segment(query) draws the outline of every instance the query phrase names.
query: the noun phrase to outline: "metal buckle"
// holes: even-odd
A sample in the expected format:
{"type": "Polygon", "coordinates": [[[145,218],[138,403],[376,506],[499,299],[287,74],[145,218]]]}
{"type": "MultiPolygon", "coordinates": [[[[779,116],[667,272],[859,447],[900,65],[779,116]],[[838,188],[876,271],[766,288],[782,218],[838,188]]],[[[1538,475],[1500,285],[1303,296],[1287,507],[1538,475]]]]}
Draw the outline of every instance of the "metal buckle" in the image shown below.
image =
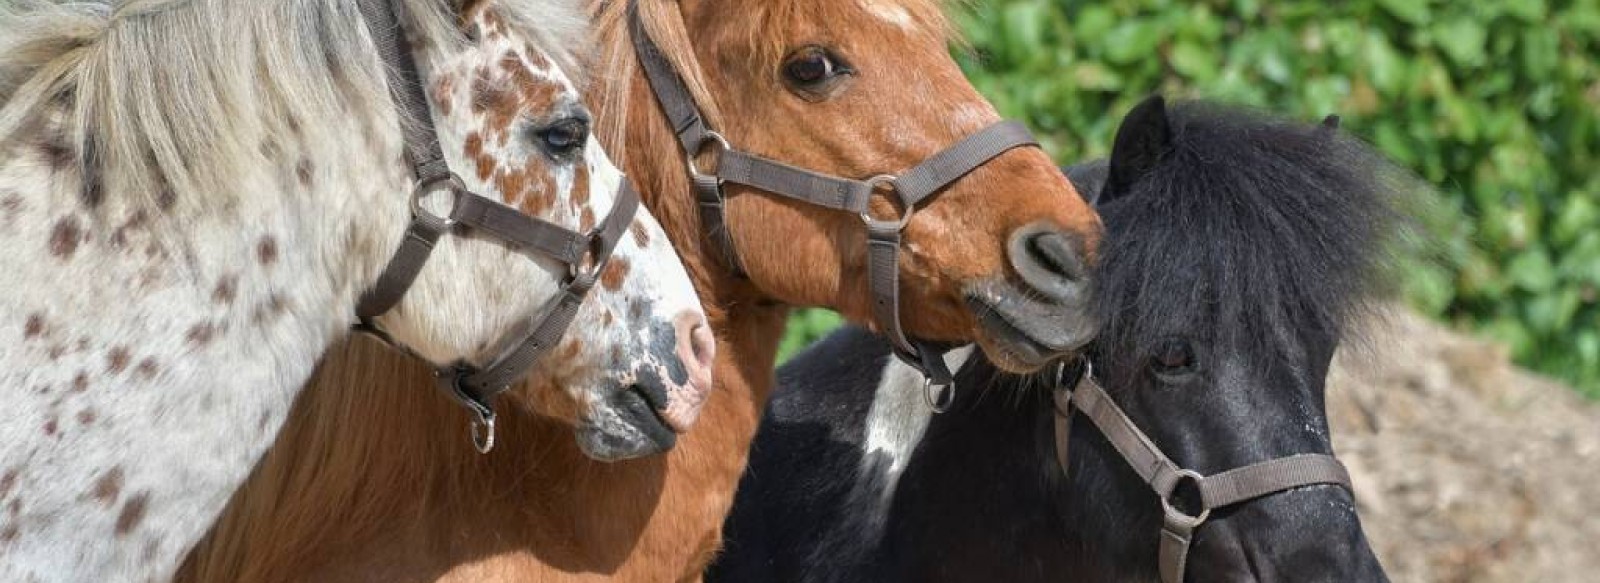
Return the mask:
{"type": "Polygon", "coordinates": [[[1198,493],[1204,477],[1196,471],[1188,469],[1183,469],[1176,471],[1179,479],[1173,483],[1172,490],[1159,496],[1166,520],[1170,524],[1192,529],[1198,527],[1208,519],[1212,509],[1204,504],[1203,497],[1201,501],[1202,510],[1199,515],[1191,516],[1173,506],[1170,499],[1185,479],[1193,482],[1198,493]]]}
{"type": "Polygon", "coordinates": [[[444,176],[419,184],[409,202],[413,217],[421,217],[425,216],[440,222],[447,228],[454,227],[457,223],[450,215],[440,216],[433,213],[424,208],[421,203],[426,196],[439,192],[448,191],[452,196],[452,213],[458,201],[459,197],[466,192],[466,188],[461,178],[453,172],[449,172],[444,176]]]}
{"type": "MultiPolygon", "coordinates": [[[[697,156],[705,151],[708,144],[716,144],[718,149],[716,162],[720,165],[721,154],[732,149],[728,141],[721,135],[714,131],[706,131],[698,145],[691,151],[685,153],[686,164],[690,174],[696,177],[707,176],[700,172],[695,161],[697,156]]],[[[723,182],[719,178],[717,183],[723,182]]]]}
{"type": "MultiPolygon", "coordinates": [[[[859,213],[860,218],[869,226],[892,225],[898,231],[903,231],[915,212],[915,207],[908,205],[904,208],[903,214],[895,220],[878,220],[870,215],[870,211],[859,213]]],[[[872,193],[882,188],[886,188],[891,191],[897,190],[896,182],[899,177],[888,174],[881,174],[869,178],[864,181],[872,193]]]]}
{"type": "Polygon", "coordinates": [[[1075,374],[1070,383],[1066,372],[1070,362],[1066,360],[1058,361],[1054,373],[1054,380],[1052,388],[1052,399],[1057,415],[1068,418],[1072,413],[1072,407],[1071,400],[1080,383],[1092,378],[1093,374],[1091,361],[1085,356],[1079,355],[1075,363],[1081,366],[1073,366],[1075,374]]]}

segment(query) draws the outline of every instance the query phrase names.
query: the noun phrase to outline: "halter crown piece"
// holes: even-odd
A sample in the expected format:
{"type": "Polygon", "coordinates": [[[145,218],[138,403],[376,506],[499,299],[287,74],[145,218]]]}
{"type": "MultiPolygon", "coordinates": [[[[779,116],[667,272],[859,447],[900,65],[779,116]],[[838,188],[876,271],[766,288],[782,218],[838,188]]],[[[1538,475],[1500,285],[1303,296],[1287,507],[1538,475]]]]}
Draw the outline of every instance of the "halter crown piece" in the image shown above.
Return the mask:
{"type": "Polygon", "coordinates": [[[639,197],[626,180],[620,185],[614,208],[591,232],[580,233],[528,215],[466,189],[460,178],[449,169],[437,136],[418,70],[390,0],[359,0],[358,5],[386,70],[391,73],[389,85],[392,97],[403,118],[416,121],[402,126],[407,156],[418,185],[409,200],[413,218],[401,244],[373,287],[358,301],[356,330],[371,334],[403,352],[412,353],[376,326],[373,320],[393,308],[411,286],[442,234],[457,234],[466,227],[501,240],[513,248],[536,252],[566,265],[569,271],[557,295],[541,308],[542,316],[501,337],[491,364],[481,368],[462,362],[434,369],[439,386],[474,414],[471,436],[477,450],[486,454],[494,445],[495,414],[490,401],[520,379],[559,341],[639,208],[639,197]],[[450,194],[454,203],[448,216],[437,216],[422,207],[422,199],[434,194],[450,194]]]}
{"type": "Polygon", "coordinates": [[[1152,489],[1159,498],[1163,512],[1158,555],[1159,574],[1163,583],[1182,583],[1189,549],[1195,532],[1209,517],[1211,510],[1242,503],[1275,493],[1313,485],[1337,485],[1353,492],[1346,467],[1330,454],[1297,454],[1253,464],[1206,476],[1194,470],[1179,467],[1134,423],[1097,382],[1089,359],[1081,358],[1075,381],[1068,381],[1065,362],[1058,364],[1053,395],[1055,410],[1054,432],[1056,458],[1063,475],[1070,477],[1068,458],[1071,424],[1075,411],[1081,411],[1102,434],[1129,465],[1152,489]],[[1199,492],[1201,510],[1194,516],[1172,505],[1172,497],[1178,486],[1187,480],[1199,492]]]}
{"type": "Polygon", "coordinates": [[[959,141],[900,175],[882,174],[862,180],[833,176],[799,168],[732,147],[726,138],[709,128],[692,94],[651,37],[639,16],[637,0],[628,0],[632,42],[650,86],[683,150],[706,237],[718,248],[728,268],[736,275],[746,275],[727,225],[723,182],[740,184],[803,203],[857,214],[864,221],[868,239],[868,278],[875,320],[889,339],[895,355],[924,374],[928,402],[938,412],[954,399],[954,381],[939,349],[927,342],[907,337],[900,320],[898,270],[902,233],[921,203],[970,172],[1013,148],[1039,145],[1023,125],[1010,121],[996,123],[959,141]],[[893,220],[879,220],[869,214],[870,199],[879,192],[895,198],[903,212],[893,220]],[[695,164],[695,156],[716,149],[716,167],[705,173],[695,164]]]}

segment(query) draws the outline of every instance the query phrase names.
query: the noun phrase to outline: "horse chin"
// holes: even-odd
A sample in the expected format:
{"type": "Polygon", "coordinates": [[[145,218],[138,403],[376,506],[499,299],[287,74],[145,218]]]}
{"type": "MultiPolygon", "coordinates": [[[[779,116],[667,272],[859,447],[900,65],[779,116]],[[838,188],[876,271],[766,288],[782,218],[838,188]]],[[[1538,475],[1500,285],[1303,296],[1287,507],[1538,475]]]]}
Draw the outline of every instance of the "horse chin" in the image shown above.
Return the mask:
{"type": "Polygon", "coordinates": [[[666,452],[676,444],[677,435],[640,391],[630,388],[616,392],[609,402],[598,405],[576,427],[575,436],[581,450],[590,458],[604,462],[622,461],[666,452]]]}
{"type": "Polygon", "coordinates": [[[988,279],[969,286],[966,293],[966,302],[979,321],[980,333],[977,342],[993,363],[1006,372],[1019,373],[1034,372],[1059,359],[1075,354],[1094,337],[1098,329],[1085,307],[1060,304],[1036,298],[1001,279],[988,279]]]}

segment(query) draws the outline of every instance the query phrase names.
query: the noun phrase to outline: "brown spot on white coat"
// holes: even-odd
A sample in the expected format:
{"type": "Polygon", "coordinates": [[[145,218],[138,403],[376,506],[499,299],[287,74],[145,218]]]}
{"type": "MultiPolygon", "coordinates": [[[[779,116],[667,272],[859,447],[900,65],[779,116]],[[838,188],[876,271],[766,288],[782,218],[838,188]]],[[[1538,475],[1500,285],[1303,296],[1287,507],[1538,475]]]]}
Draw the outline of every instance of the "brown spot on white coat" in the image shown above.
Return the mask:
{"type": "Polygon", "coordinates": [[[69,216],[58,221],[52,230],[49,245],[49,249],[52,255],[62,259],[70,259],[86,236],[80,227],[76,218],[69,216]]]}
{"type": "Polygon", "coordinates": [[[276,240],[271,235],[263,235],[257,245],[257,257],[259,262],[265,266],[269,266],[277,262],[278,256],[278,248],[276,240]]]}
{"type": "Polygon", "coordinates": [[[213,292],[212,297],[213,301],[219,304],[227,304],[232,302],[235,298],[237,294],[237,276],[231,275],[221,277],[213,292]]]}
{"type": "Polygon", "coordinates": [[[623,282],[629,272],[630,266],[626,258],[616,257],[608,261],[605,267],[602,271],[600,279],[602,286],[609,291],[616,292],[620,290],[623,282]]]}
{"type": "Polygon", "coordinates": [[[156,360],[151,357],[145,357],[139,364],[136,369],[137,376],[147,380],[154,378],[159,372],[159,366],[156,360]]]}
{"type": "Polygon", "coordinates": [[[209,343],[215,335],[217,330],[215,325],[208,323],[200,323],[192,326],[186,334],[186,339],[192,345],[197,346],[203,346],[209,343]]]}
{"type": "Polygon", "coordinates": [[[630,230],[638,247],[642,249],[648,248],[650,241],[650,236],[648,231],[642,223],[636,220],[630,225],[630,230]]]}
{"type": "Polygon", "coordinates": [[[96,480],[91,494],[93,498],[108,507],[113,506],[120,495],[123,484],[123,470],[119,467],[114,467],[96,480]]]}
{"type": "Polygon", "coordinates": [[[124,504],[115,524],[115,534],[119,537],[125,536],[138,526],[145,516],[149,500],[149,493],[141,493],[132,497],[124,504]]]}
{"type": "Polygon", "coordinates": [[[107,358],[108,366],[108,372],[115,374],[126,370],[130,362],[132,357],[127,348],[119,346],[112,349],[108,354],[107,358]]]}

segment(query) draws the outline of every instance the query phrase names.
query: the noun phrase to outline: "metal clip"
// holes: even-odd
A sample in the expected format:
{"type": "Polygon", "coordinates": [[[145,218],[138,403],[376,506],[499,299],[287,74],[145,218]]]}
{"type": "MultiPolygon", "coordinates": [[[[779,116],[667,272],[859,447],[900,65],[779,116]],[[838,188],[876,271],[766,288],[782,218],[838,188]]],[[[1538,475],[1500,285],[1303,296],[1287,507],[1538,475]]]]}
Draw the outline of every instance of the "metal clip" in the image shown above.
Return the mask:
{"type": "Polygon", "coordinates": [[[936,385],[930,377],[924,376],[924,384],[923,389],[925,400],[934,413],[939,414],[945,413],[954,402],[956,395],[956,385],[954,381],[936,385]]]}
{"type": "Polygon", "coordinates": [[[496,435],[495,428],[496,417],[493,411],[489,411],[487,415],[477,414],[476,419],[471,422],[471,436],[475,449],[481,454],[487,454],[494,448],[496,435]]]}
{"type": "Polygon", "coordinates": [[[456,401],[471,412],[474,416],[470,423],[471,440],[475,449],[481,454],[488,454],[495,445],[496,414],[493,409],[470,394],[462,384],[468,372],[460,366],[449,366],[434,370],[434,373],[439,385],[448,391],[456,401]]]}

